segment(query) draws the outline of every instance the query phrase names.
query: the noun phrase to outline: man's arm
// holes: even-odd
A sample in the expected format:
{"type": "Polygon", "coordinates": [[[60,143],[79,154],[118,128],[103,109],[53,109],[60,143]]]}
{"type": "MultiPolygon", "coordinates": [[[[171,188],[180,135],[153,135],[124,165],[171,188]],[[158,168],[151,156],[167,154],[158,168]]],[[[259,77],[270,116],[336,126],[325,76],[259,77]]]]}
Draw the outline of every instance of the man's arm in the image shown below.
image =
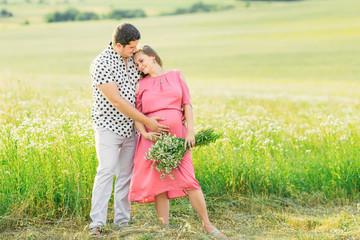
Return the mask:
{"type": "Polygon", "coordinates": [[[164,120],[160,117],[150,117],[152,118],[147,117],[130,104],[129,102],[121,97],[118,89],[116,83],[112,82],[103,84],[97,86],[114,107],[122,113],[128,117],[132,118],[134,120],[144,124],[150,129],[155,132],[168,132],[169,127],[158,123],[158,120],[164,120]]]}
{"type": "Polygon", "coordinates": [[[161,133],[153,132],[147,132],[145,128],[144,124],[141,123],[137,121],[135,121],[135,127],[138,131],[145,139],[150,140],[154,142],[155,142],[157,138],[161,135],[161,133]]]}

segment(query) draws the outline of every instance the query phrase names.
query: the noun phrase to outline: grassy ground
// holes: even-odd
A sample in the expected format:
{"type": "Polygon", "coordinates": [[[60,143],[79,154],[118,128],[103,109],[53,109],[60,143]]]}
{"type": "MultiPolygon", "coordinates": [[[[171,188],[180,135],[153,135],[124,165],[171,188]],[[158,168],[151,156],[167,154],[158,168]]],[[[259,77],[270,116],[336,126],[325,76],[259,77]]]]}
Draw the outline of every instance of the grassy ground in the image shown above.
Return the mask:
{"type": "MultiPolygon", "coordinates": [[[[352,239],[357,239],[360,233],[359,222],[359,208],[354,204],[337,206],[336,204],[322,205],[308,205],[293,199],[270,197],[258,197],[224,196],[215,198],[207,197],[207,203],[210,213],[210,218],[216,226],[228,235],[229,239],[352,239]]],[[[142,205],[133,203],[133,214],[130,226],[124,229],[119,230],[110,224],[106,227],[102,239],[211,239],[215,239],[204,234],[197,215],[189,205],[188,198],[171,201],[171,217],[170,222],[171,228],[168,232],[161,229],[156,218],[153,204],[142,205]]],[[[90,239],[87,226],[83,219],[73,218],[53,218],[45,216],[29,219],[19,216],[8,216],[1,224],[2,232],[0,236],[4,239],[90,239]]],[[[111,207],[108,215],[112,216],[111,207]]]]}

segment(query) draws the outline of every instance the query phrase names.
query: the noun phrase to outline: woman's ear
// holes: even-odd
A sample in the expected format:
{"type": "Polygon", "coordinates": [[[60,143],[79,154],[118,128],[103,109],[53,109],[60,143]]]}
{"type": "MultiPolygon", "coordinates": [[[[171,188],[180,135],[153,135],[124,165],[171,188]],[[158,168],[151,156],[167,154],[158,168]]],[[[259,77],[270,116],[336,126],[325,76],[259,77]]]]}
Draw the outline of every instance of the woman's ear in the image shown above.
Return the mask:
{"type": "Polygon", "coordinates": [[[156,61],[156,60],[155,56],[151,56],[151,58],[154,64],[156,61]]]}

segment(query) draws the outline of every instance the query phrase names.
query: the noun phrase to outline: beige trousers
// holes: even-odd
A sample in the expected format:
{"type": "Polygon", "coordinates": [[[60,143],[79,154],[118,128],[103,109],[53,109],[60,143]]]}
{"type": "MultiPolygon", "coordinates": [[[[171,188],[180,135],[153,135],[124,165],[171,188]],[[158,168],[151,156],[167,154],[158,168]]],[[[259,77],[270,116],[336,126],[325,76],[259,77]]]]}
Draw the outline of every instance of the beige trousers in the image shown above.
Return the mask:
{"type": "Polygon", "coordinates": [[[109,200],[112,193],[114,176],[116,176],[114,188],[114,223],[124,222],[128,222],[130,219],[131,206],[128,197],[130,183],[133,167],[133,162],[137,139],[135,134],[130,138],[122,137],[107,129],[100,127],[96,127],[95,132],[95,140],[98,163],[97,171],[94,182],[92,195],[90,217],[92,221],[89,228],[106,226],[107,213],[109,200]]]}

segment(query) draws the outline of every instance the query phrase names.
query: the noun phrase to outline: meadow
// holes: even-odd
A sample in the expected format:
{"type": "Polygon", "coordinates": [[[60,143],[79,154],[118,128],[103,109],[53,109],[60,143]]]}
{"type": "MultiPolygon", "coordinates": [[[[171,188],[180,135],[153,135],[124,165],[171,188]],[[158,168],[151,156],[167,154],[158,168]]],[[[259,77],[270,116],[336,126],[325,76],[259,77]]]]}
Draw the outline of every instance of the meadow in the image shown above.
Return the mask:
{"type": "MultiPolygon", "coordinates": [[[[151,4],[144,0],[130,2],[128,8],[144,8],[149,14],[148,18],[127,20],[139,28],[142,34],[141,43],[150,45],[157,49],[168,69],[181,69],[186,77],[191,92],[196,128],[212,127],[224,133],[223,138],[206,147],[192,151],[197,179],[205,192],[211,219],[233,239],[355,239],[359,236],[360,144],[360,14],[360,2],[353,0],[313,0],[290,2],[252,3],[248,9],[242,1],[224,1],[224,4],[233,4],[235,8],[227,11],[160,17],[158,13],[196,2],[158,0],[151,4]]],[[[80,9],[103,12],[117,3],[110,0],[107,6],[100,1],[73,0],[44,5],[16,2],[0,6],[18,14],[14,19],[0,19],[0,204],[0,237],[6,239],[88,239],[86,225],[89,221],[90,199],[97,163],[91,117],[92,93],[88,70],[92,59],[105,48],[118,21],[106,20],[100,21],[45,24],[42,17],[49,12],[67,7],[70,3],[80,9]],[[30,25],[21,24],[29,18],[30,25]]],[[[165,232],[159,228],[152,205],[133,204],[132,225],[125,231],[107,229],[107,237],[111,239],[209,239],[202,232],[196,214],[185,199],[172,201],[171,211],[173,231],[165,232]]]]}

